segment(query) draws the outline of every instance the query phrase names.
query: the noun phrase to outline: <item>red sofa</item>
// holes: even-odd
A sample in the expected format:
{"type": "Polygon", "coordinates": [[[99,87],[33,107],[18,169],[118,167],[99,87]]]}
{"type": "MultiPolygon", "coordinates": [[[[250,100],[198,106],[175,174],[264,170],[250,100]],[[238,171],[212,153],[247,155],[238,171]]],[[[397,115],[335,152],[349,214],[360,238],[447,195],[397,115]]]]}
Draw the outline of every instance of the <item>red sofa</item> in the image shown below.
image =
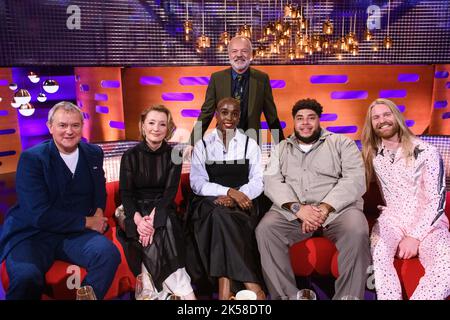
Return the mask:
{"type": "MultiPolygon", "coordinates": [[[[313,237],[295,244],[289,249],[291,262],[295,275],[301,277],[308,277],[314,274],[324,276],[333,276],[335,279],[339,275],[337,262],[338,252],[334,244],[326,238],[322,237],[313,237]]],[[[417,286],[420,279],[424,274],[424,270],[418,258],[406,260],[395,259],[394,263],[400,278],[402,285],[405,299],[410,297],[417,286]]],[[[381,195],[376,184],[373,184],[368,193],[364,196],[365,204],[364,210],[368,219],[370,230],[373,225],[378,214],[377,205],[382,203],[381,195]]],[[[189,182],[189,174],[185,173],[181,176],[180,186],[176,198],[176,202],[181,214],[183,214],[186,203],[186,199],[192,195],[192,191],[189,182]]],[[[450,220],[450,192],[447,192],[447,198],[445,211],[450,220]]]]}
{"type": "MultiPolygon", "coordinates": [[[[295,275],[301,277],[308,277],[314,274],[325,276],[332,276],[336,279],[339,274],[337,261],[338,253],[334,244],[326,238],[322,237],[313,237],[295,244],[289,249],[291,262],[295,275]]],[[[420,279],[424,274],[424,270],[418,258],[406,260],[395,259],[394,263],[401,281],[405,298],[409,298],[412,294],[417,286],[420,279]]],[[[370,230],[374,223],[378,212],[376,205],[383,203],[377,186],[375,183],[364,197],[365,203],[365,210],[369,223],[370,230]]],[[[186,199],[191,196],[192,192],[189,182],[189,174],[186,173],[181,176],[180,186],[176,198],[176,202],[181,214],[183,214],[186,203],[186,199]]],[[[447,192],[447,198],[445,211],[450,220],[450,192],[447,192]]]]}
{"type": "MultiPolygon", "coordinates": [[[[333,243],[324,237],[314,237],[294,244],[290,249],[291,263],[296,276],[305,277],[315,275],[338,277],[337,261],[338,253],[333,243]]],[[[107,183],[107,205],[105,211],[105,216],[109,217],[110,228],[106,236],[111,239],[120,251],[122,260],[110,289],[104,299],[112,299],[126,293],[134,290],[135,279],[127,264],[122,248],[116,237],[116,224],[113,217],[115,209],[120,203],[118,181],[107,183]]],[[[66,271],[69,264],[61,261],[56,261],[46,275],[46,279],[48,295],[44,295],[43,299],[75,299],[75,290],[69,290],[66,285],[66,280],[70,275],[66,271]]],[[[395,260],[395,266],[398,272],[403,287],[405,298],[410,298],[424,272],[424,269],[417,258],[406,260],[395,260]]],[[[192,194],[189,181],[189,173],[181,174],[180,184],[175,201],[180,214],[184,214],[187,200],[192,194]]],[[[381,202],[378,191],[371,188],[368,195],[364,199],[374,207],[381,202]]],[[[3,287],[7,289],[9,281],[4,262],[0,268],[0,274],[3,287]]],[[[450,192],[447,193],[446,214],[450,217],[450,192]]],[[[370,227],[374,223],[374,217],[368,217],[370,227]]],[[[83,277],[87,271],[81,268],[83,277]]]]}

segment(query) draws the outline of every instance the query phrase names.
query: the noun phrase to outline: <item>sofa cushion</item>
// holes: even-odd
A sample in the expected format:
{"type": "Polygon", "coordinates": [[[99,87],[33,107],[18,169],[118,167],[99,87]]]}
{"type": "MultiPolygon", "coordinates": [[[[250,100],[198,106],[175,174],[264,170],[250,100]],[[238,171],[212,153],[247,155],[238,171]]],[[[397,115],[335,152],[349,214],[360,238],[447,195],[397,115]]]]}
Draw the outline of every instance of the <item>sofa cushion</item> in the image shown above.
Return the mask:
{"type": "Polygon", "coordinates": [[[329,240],[323,237],[314,237],[296,243],[289,248],[291,263],[295,276],[308,276],[314,273],[321,275],[329,275],[330,271],[332,258],[336,251],[335,245],[329,240]]]}
{"type": "Polygon", "coordinates": [[[114,217],[114,214],[115,210],[121,203],[119,192],[119,182],[117,181],[112,181],[114,182],[110,182],[106,183],[106,190],[107,194],[106,205],[104,215],[110,219],[114,217]]]}
{"type": "Polygon", "coordinates": [[[193,192],[190,185],[189,174],[190,173],[182,173],[180,179],[179,187],[174,201],[177,207],[177,211],[179,214],[183,214],[187,211],[188,202],[192,197],[193,196],[193,192]]]}
{"type": "Polygon", "coordinates": [[[424,275],[424,269],[420,262],[418,258],[409,259],[405,260],[401,259],[394,259],[394,265],[397,271],[402,287],[404,298],[410,298],[417,286],[421,277],[424,275]]]}

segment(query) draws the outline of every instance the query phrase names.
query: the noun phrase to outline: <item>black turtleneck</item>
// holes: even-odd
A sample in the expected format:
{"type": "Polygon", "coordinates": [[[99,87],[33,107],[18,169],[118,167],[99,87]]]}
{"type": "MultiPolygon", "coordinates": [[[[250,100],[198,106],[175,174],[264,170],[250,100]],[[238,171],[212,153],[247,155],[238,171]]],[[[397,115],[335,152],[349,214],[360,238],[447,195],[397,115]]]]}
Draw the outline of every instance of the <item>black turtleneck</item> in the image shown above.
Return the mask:
{"type": "Polygon", "coordinates": [[[128,226],[134,225],[133,230],[126,230],[129,237],[137,234],[128,234],[135,232],[135,227],[133,219],[135,213],[138,209],[137,200],[144,200],[153,199],[161,197],[155,204],[156,212],[154,223],[155,228],[165,225],[167,216],[166,212],[169,207],[173,207],[173,202],[177,192],[182,168],[181,164],[174,164],[171,159],[172,147],[164,141],[160,147],[156,150],[151,150],[148,146],[146,142],[142,142],[125,152],[122,157],[120,169],[120,193],[122,202],[128,222],[128,226]]]}

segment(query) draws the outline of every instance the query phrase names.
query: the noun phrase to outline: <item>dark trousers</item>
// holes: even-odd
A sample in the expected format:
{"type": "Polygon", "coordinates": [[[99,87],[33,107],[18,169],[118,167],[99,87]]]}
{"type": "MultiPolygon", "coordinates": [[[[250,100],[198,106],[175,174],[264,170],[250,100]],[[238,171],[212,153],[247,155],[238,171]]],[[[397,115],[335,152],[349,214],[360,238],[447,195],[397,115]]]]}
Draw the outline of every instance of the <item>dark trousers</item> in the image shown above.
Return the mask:
{"type": "Polygon", "coordinates": [[[88,271],[81,285],[91,285],[98,299],[103,299],[113,280],[117,268],[120,263],[120,253],[113,243],[109,239],[94,231],[88,230],[83,232],[66,235],[53,234],[42,232],[23,241],[13,248],[6,258],[6,266],[10,282],[6,295],[6,300],[27,299],[40,299],[45,287],[45,274],[56,260],[62,260],[83,267],[88,271]]]}

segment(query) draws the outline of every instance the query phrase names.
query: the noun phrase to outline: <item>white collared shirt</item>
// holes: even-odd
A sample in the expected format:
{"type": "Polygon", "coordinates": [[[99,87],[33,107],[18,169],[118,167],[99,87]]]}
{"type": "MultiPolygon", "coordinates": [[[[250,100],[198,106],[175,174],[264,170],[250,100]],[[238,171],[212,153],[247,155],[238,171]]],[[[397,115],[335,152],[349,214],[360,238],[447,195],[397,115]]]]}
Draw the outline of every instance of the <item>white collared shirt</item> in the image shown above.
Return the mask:
{"type": "Polygon", "coordinates": [[[190,173],[190,181],[191,187],[195,194],[202,196],[218,196],[227,195],[229,188],[216,183],[209,182],[209,177],[205,165],[207,155],[209,161],[225,161],[242,159],[245,157],[249,160],[249,182],[238,189],[252,199],[256,199],[263,191],[263,172],[261,164],[261,151],[255,140],[249,138],[247,149],[247,155],[245,156],[245,148],[247,136],[237,130],[235,136],[230,140],[227,151],[220,136],[215,128],[212,133],[204,138],[206,145],[206,153],[203,142],[200,140],[195,144],[193,152],[190,173]]]}
{"type": "Polygon", "coordinates": [[[76,169],[79,157],[79,153],[78,146],[75,151],[69,154],[65,154],[60,152],[60,155],[71,172],[73,174],[74,174],[76,169]]]}

